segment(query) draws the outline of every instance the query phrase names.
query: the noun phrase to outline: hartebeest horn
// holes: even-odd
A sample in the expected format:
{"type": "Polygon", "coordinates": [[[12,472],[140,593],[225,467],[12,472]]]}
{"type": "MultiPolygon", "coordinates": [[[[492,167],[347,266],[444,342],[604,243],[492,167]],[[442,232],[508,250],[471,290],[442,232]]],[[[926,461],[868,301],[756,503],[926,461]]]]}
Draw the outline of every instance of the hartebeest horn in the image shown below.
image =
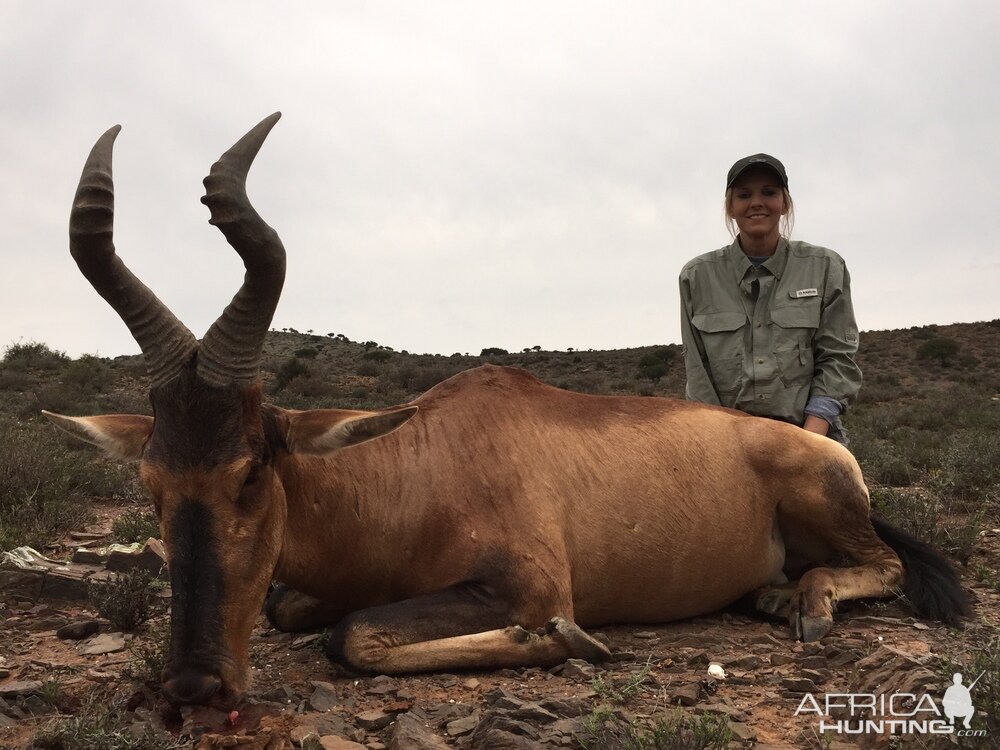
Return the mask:
{"type": "Polygon", "coordinates": [[[113,241],[114,192],[112,174],[112,155],[114,141],[121,126],[113,126],[96,142],[86,162],[74,200],[70,221],[70,251],[82,273],[124,321],[147,359],[147,366],[154,384],[162,383],[177,373],[198,346],[195,337],[144,284],[133,275],[116,254],[113,241]]]}
{"type": "Polygon", "coordinates": [[[282,289],[285,272],[285,252],[277,233],[263,221],[251,205],[246,193],[246,177],[253,160],[271,129],[280,117],[280,111],[266,118],[244,136],[215,163],[205,180],[206,194],[202,199],[211,211],[210,223],[219,227],[229,243],[242,258],[246,271],[244,283],[229,305],[203,338],[198,359],[198,374],[206,381],[219,385],[234,381],[247,382],[256,378],[263,343],[282,289]]]}

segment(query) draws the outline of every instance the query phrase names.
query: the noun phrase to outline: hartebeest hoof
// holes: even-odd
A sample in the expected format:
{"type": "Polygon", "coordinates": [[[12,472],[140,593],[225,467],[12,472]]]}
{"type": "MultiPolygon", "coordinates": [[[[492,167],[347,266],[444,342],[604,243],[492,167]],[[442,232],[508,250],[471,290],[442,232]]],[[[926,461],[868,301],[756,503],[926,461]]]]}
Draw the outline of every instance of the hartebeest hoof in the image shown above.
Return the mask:
{"type": "Polygon", "coordinates": [[[547,634],[560,638],[566,645],[572,658],[579,658],[592,663],[600,663],[610,658],[611,654],[608,648],[590,636],[578,626],[572,622],[560,617],[554,617],[547,622],[545,630],[547,634]]]}
{"type": "Polygon", "coordinates": [[[755,606],[758,611],[771,615],[781,617],[788,615],[789,603],[794,590],[775,587],[763,590],[757,597],[755,602],[755,606]]]}

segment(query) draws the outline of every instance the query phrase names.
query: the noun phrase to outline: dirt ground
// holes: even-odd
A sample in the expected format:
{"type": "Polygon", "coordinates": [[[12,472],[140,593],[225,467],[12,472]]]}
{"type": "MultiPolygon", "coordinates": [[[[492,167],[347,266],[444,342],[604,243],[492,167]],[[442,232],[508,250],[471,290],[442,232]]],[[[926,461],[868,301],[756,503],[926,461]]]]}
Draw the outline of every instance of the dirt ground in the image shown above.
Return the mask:
{"type": "MultiPolygon", "coordinates": [[[[782,623],[761,620],[733,611],[660,626],[619,626],[602,628],[597,635],[611,646],[613,661],[597,668],[574,662],[551,670],[529,669],[390,677],[347,675],[329,664],[318,647],[318,637],[277,633],[261,617],[250,644],[255,686],[239,717],[178,715],[164,705],[154,687],[145,687],[127,676],[139,635],[127,649],[97,656],[81,656],[76,641],[59,639],[54,632],[62,625],[94,615],[84,604],[63,602],[9,603],[0,616],[0,694],[12,684],[38,680],[49,687],[0,699],[0,748],[22,748],[44,723],[76,711],[89,694],[113,688],[136,724],[164,725],[170,733],[206,734],[198,747],[290,747],[311,730],[324,737],[324,747],[383,749],[387,747],[577,747],[588,735],[586,717],[602,706],[640,723],[682,710],[695,717],[710,711],[728,718],[736,747],[821,748],[858,746],[861,740],[821,734],[815,713],[795,714],[806,695],[909,689],[929,691],[938,702],[948,684],[940,657],[961,657],[988,628],[1000,625],[996,580],[980,582],[976,570],[1000,570],[1000,529],[986,529],[962,578],[978,613],[974,621],[961,631],[914,619],[904,602],[853,603],[838,612],[832,634],[815,644],[794,643],[782,623]],[[426,736],[409,740],[402,734],[403,714],[415,718],[426,736]],[[712,662],[722,666],[725,676],[709,674],[712,662]]],[[[988,737],[965,747],[1000,747],[1000,738],[988,737]]],[[[866,743],[890,747],[889,738],[866,735],[866,743]]],[[[105,509],[102,521],[107,527],[111,511],[105,509]]]]}

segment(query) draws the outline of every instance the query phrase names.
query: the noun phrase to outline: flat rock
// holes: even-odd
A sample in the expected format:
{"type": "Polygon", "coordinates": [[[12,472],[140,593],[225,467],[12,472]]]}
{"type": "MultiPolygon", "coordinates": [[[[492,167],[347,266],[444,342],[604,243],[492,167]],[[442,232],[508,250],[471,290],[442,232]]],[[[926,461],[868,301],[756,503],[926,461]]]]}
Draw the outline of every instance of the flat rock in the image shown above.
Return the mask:
{"type": "Polygon", "coordinates": [[[397,717],[388,746],[390,750],[443,750],[449,747],[447,743],[440,737],[435,734],[416,717],[408,712],[397,717]]]}
{"type": "Polygon", "coordinates": [[[322,714],[312,713],[301,714],[296,720],[290,734],[292,741],[301,742],[307,735],[314,734],[320,737],[331,735],[345,735],[349,729],[345,720],[338,715],[327,713],[322,714]]]}
{"type": "Polygon", "coordinates": [[[815,692],[817,688],[814,682],[808,678],[800,677],[782,679],[780,684],[783,690],[799,693],[815,692]]]}
{"type": "Polygon", "coordinates": [[[369,731],[377,731],[383,729],[393,722],[395,715],[378,709],[375,709],[359,713],[354,718],[355,723],[360,727],[369,731]]]}
{"type": "Polygon", "coordinates": [[[150,538],[138,550],[133,549],[134,545],[128,545],[121,549],[122,545],[111,545],[105,568],[110,571],[121,572],[136,569],[144,569],[155,577],[168,580],[167,564],[165,549],[160,539],[150,538]]]}
{"type": "Polygon", "coordinates": [[[474,711],[473,713],[464,718],[454,720],[447,723],[445,728],[448,735],[452,737],[462,736],[470,733],[475,729],[479,722],[480,718],[480,712],[474,711]]]}
{"type": "Polygon", "coordinates": [[[24,680],[22,681],[15,681],[0,685],[0,697],[4,698],[11,697],[19,697],[32,694],[41,688],[43,683],[36,680],[24,680]]]}
{"type": "Polygon", "coordinates": [[[678,704],[682,706],[693,706],[697,704],[700,698],[701,686],[697,683],[688,683],[690,684],[680,685],[669,692],[671,704],[678,704]]]}
{"type": "Polygon", "coordinates": [[[109,653],[113,653],[124,650],[126,645],[124,634],[119,632],[100,634],[94,637],[77,647],[78,653],[82,655],[100,655],[109,653]]]}
{"type": "Polygon", "coordinates": [[[569,659],[551,672],[567,679],[578,679],[591,680],[595,675],[597,670],[594,665],[584,660],[578,659],[569,659]]]}
{"type": "Polygon", "coordinates": [[[329,683],[317,681],[313,683],[314,689],[308,700],[308,704],[313,711],[322,712],[327,712],[339,704],[339,697],[334,686],[329,683]]]}
{"type": "Polygon", "coordinates": [[[98,621],[93,619],[75,621],[60,627],[56,632],[57,637],[61,639],[74,640],[81,640],[89,637],[95,634],[99,629],[100,625],[98,621]]]}
{"type": "Polygon", "coordinates": [[[319,740],[320,744],[324,750],[366,750],[366,746],[339,736],[333,735],[320,736],[319,740]]]}

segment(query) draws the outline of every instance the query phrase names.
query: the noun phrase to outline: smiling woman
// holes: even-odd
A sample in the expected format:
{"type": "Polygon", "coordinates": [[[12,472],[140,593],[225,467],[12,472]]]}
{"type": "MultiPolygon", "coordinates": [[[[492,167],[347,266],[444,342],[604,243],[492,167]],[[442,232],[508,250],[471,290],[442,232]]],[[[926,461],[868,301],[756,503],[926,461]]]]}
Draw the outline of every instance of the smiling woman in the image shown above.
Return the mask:
{"type": "Polygon", "coordinates": [[[686,398],[793,423],[847,445],[847,437],[839,418],[859,392],[862,376],[854,360],[859,340],[850,293],[850,277],[843,259],[833,251],[789,238],[793,222],[793,207],[786,170],[779,160],[766,154],[758,154],[738,160],[728,172],[725,202],[727,223],[735,240],[728,246],[694,258],[680,273],[681,324],[687,379],[686,398]]]}

